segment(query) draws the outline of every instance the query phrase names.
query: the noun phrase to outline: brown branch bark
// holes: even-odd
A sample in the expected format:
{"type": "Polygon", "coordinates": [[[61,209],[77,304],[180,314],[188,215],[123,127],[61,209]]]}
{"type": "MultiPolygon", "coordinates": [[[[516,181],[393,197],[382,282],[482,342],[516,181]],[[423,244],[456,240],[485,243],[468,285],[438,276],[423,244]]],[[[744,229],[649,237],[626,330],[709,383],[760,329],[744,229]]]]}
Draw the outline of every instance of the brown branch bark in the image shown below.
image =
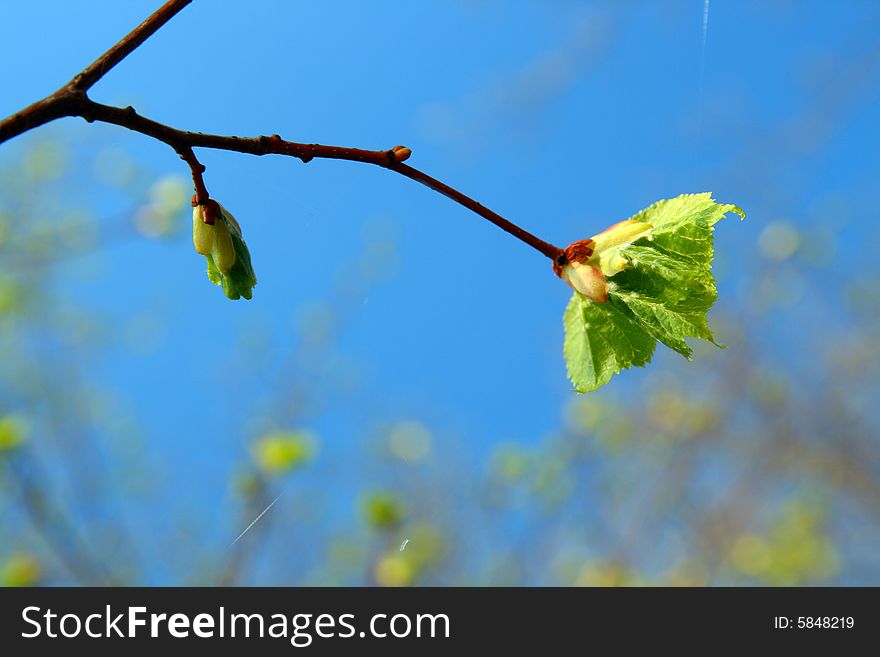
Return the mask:
{"type": "Polygon", "coordinates": [[[70,112],[90,88],[117,64],[166,23],[193,0],[169,0],[127,35],[78,74],[69,82],[54,93],[13,114],[0,122],[0,144],[25,132],[62,117],[75,115],[70,112]]]}
{"type": "Polygon", "coordinates": [[[135,29],[55,93],[0,121],[0,144],[21,134],[62,117],[80,117],[89,122],[98,121],[117,125],[159,140],[171,146],[190,167],[195,189],[194,204],[204,204],[210,199],[203,178],[205,168],[195,156],[193,148],[212,148],[256,155],[275,154],[296,157],[304,163],[316,158],[348,160],[383,167],[418,182],[447,197],[496,225],[554,261],[563,255],[563,250],[539,238],[487,208],[470,197],[421,171],[403,163],[411,153],[410,149],[400,146],[386,150],[370,150],[286,141],[277,135],[252,137],[223,136],[180,130],[139,115],[131,106],[123,108],[100,104],[90,99],[86,93],[102,76],[134,50],[192,0],[169,0],[135,29]]]}
{"type": "Polygon", "coordinates": [[[69,84],[78,90],[87,91],[118,63],[137,48],[193,0],[169,0],[127,35],[108,50],[84,70],[75,76],[69,84]]]}

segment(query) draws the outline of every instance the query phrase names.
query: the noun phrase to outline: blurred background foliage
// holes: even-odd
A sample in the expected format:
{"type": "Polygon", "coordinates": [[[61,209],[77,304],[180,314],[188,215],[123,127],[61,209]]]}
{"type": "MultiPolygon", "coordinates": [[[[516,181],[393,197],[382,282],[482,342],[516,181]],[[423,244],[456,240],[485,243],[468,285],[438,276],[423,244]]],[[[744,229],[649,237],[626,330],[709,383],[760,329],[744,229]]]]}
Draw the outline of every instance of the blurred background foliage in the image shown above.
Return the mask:
{"type": "MultiPolygon", "coordinates": [[[[697,344],[695,363],[663,354],[645,371],[623,374],[598,393],[579,397],[565,388],[560,325],[565,289],[546,306],[516,281],[542,275],[503,260],[517,246],[487,228],[496,285],[510,266],[510,297],[480,293],[484,277],[449,250],[401,227],[412,220],[456,232],[459,209],[433,204],[428,192],[381,188],[376,211],[354,191],[345,215],[322,191],[304,201],[304,224],[276,228],[277,215],[249,213],[255,177],[235,181],[218,162],[214,194],[236,196],[246,238],[262,228],[289,253],[260,254],[260,235],[250,240],[259,279],[253,305],[228,304],[207,281],[189,242],[189,180],[165,155],[140,155],[143,141],[89,126],[54,125],[28,135],[0,153],[0,580],[5,585],[105,584],[532,585],[783,585],[880,584],[880,436],[878,394],[880,303],[876,201],[868,193],[880,176],[873,135],[850,124],[877,126],[878,39],[847,39],[879,15],[869,3],[849,3],[849,23],[831,23],[819,4],[774,2],[716,10],[709,43],[748,20],[755,31],[781,24],[774,50],[707,67],[707,78],[680,115],[681,153],[664,144],[645,145],[642,161],[615,164],[637,191],[610,207],[636,211],[656,197],[712,188],[720,201],[742,204],[750,219],[720,229],[717,244],[721,300],[710,316],[725,350],[697,344]],[[800,38],[797,28],[819,35],[790,65],[797,89],[760,110],[758,68],[800,38]],[[294,261],[315,248],[315,218],[346,233],[347,256],[323,252],[304,274],[294,261]],[[530,333],[485,324],[467,290],[470,275],[488,320],[515,305],[530,333]],[[374,329],[390,338],[352,341],[375,294],[387,304],[374,329]],[[394,344],[400,324],[419,334],[419,343],[394,344]],[[402,391],[421,386],[429,403],[402,400],[402,391]],[[713,75],[732,85],[730,94],[711,84],[713,75]],[[426,378],[406,378],[410,361],[426,378]],[[435,314],[419,314],[426,295],[435,314]]],[[[566,113],[586,102],[578,86],[595,67],[613,70],[657,6],[632,5],[550,3],[560,16],[577,14],[576,29],[554,22],[546,43],[514,76],[484,70],[485,94],[415,105],[412,133],[437,143],[444,170],[454,172],[461,141],[499,149],[462,173],[474,195],[505,211],[519,202],[499,157],[534,142],[533,126],[566,121],[566,113]]],[[[549,230],[575,240],[617,220],[600,199],[595,210],[544,221],[549,230]]],[[[532,195],[553,194],[566,175],[547,160],[521,163],[532,195]]],[[[703,2],[669,3],[664,26],[684,25],[697,45],[703,2]]],[[[492,2],[451,4],[478,25],[496,10],[492,2]]],[[[519,31],[502,24],[492,39],[508,40],[519,31]]],[[[547,267],[539,294],[558,287],[547,267]]],[[[603,187],[594,170],[588,198],[603,187]]],[[[339,167],[329,177],[359,175],[339,167]]],[[[624,126],[646,115],[621,117],[624,126]]]]}

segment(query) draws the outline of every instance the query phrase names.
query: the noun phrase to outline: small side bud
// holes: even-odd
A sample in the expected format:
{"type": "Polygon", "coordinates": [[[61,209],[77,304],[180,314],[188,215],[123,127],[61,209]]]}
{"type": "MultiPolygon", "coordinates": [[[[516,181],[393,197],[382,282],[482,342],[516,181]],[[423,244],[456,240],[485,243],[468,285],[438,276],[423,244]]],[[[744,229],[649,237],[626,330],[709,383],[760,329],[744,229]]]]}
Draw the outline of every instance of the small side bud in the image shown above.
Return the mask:
{"type": "Polygon", "coordinates": [[[400,145],[394,147],[391,151],[394,156],[395,161],[399,163],[403,162],[411,156],[412,152],[410,148],[400,145]]]}
{"type": "Polygon", "coordinates": [[[252,294],[252,289],[256,284],[256,278],[252,266],[249,251],[242,237],[240,226],[233,216],[222,205],[210,199],[207,203],[193,206],[193,242],[196,252],[206,257],[208,279],[222,288],[227,297],[234,300],[243,297],[250,300],[252,294]],[[207,218],[214,219],[209,224],[207,218]]]}
{"type": "Polygon", "coordinates": [[[602,272],[592,261],[595,244],[592,239],[576,241],[568,246],[561,257],[553,263],[554,272],[574,289],[593,302],[602,303],[607,301],[607,286],[605,278],[602,272]]]}

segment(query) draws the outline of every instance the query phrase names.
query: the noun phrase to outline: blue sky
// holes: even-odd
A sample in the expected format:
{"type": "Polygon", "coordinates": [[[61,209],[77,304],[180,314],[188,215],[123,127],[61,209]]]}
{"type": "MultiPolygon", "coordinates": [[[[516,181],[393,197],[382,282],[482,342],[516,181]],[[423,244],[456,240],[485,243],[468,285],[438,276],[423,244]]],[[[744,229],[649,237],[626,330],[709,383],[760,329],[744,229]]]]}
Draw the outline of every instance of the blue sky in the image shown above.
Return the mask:
{"type": "MultiPolygon", "coordinates": [[[[659,199],[702,190],[746,209],[749,219],[722,223],[717,231],[719,312],[736,313],[753,292],[743,288],[742,262],[753,268],[759,235],[770,222],[785,220],[857,263],[879,246],[871,226],[880,148],[878,11],[871,2],[712,2],[704,45],[702,0],[632,3],[456,1],[452,2],[194,2],[92,89],[94,100],[125,106],[180,128],[246,136],[277,133],[290,140],[372,148],[408,145],[414,164],[558,246],[587,237],[659,199]]],[[[323,410],[297,420],[323,437],[321,459],[353,474],[353,489],[360,485],[356,459],[372,424],[392,418],[418,418],[479,461],[498,441],[534,442],[557,427],[570,392],[561,355],[561,315],[569,294],[544,257],[446,199],[387,171],[358,164],[200,151],[209,190],[241,221],[259,279],[252,302],[229,303],[204,277],[203,264],[185,239],[169,242],[141,239],[104,252],[88,263],[96,276],[64,282],[68,295],[100,306],[113,326],[126,327],[133,316],[146,317],[162,338],[145,355],[115,346],[91,370],[93,379],[129,399],[149,438],[147,454],[165,473],[169,502],[179,495],[206,511],[205,524],[228,522],[210,504],[227,493],[227,477],[265,414],[266,400],[294,374],[257,358],[249,365],[224,356],[245,340],[287,351],[299,349],[302,318],[346,285],[344,326],[331,360],[333,374],[313,373],[316,388],[338,386],[323,410]],[[344,280],[367,243],[394,244],[387,278],[370,286],[344,280]],[[215,393],[223,382],[239,375],[243,392],[235,404],[215,393]]],[[[153,10],[155,1],[6,3],[0,33],[0,114],[8,114],[59,86],[153,10]]],[[[126,154],[156,175],[187,175],[184,166],[166,146],[119,129],[68,119],[48,129],[73,141],[88,160],[107,147],[126,154]]],[[[767,315],[763,338],[793,370],[806,365],[793,337],[813,315],[803,302],[779,317],[767,315]]],[[[807,296],[859,279],[859,268],[834,264],[821,279],[803,282],[807,296]]],[[[636,393],[652,373],[650,368],[617,376],[606,394],[621,398],[636,393]]],[[[118,195],[88,196],[101,217],[126,210],[118,195]]],[[[1,148],[0,158],[8,158],[41,138],[37,131],[1,148]]],[[[679,357],[661,348],[655,360],[661,365],[679,357]]],[[[344,490],[337,501],[341,513],[352,505],[344,490]]],[[[73,172],[87,191],[90,171],[73,172]]]]}

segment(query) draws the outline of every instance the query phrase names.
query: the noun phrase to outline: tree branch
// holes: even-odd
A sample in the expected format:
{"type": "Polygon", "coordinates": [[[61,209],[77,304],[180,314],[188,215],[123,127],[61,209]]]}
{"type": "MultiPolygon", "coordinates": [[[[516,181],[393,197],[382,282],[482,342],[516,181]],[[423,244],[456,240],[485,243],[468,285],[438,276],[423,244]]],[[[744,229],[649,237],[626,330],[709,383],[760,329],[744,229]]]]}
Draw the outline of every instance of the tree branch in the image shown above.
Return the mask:
{"type": "Polygon", "coordinates": [[[134,50],[193,0],[169,0],[127,35],[56,92],[8,117],[0,122],[0,143],[59,118],[72,115],[70,111],[80,97],[117,64],[134,50]]]}
{"type": "Polygon", "coordinates": [[[189,165],[193,181],[195,193],[193,199],[193,205],[205,205],[209,199],[209,195],[204,182],[203,175],[206,167],[199,162],[191,147],[183,147],[177,151],[181,158],[189,165]]]}
{"type": "MultiPolygon", "coordinates": [[[[20,469],[21,463],[14,463],[10,460],[7,466],[14,484],[18,487],[22,502],[22,506],[32,526],[45,542],[47,546],[64,565],[72,576],[83,585],[117,585],[121,582],[107,569],[107,564],[94,560],[74,525],[59,508],[50,504],[41,487],[34,483],[29,475],[20,469]]],[[[34,469],[34,462],[29,465],[34,469]]]]}
{"type": "Polygon", "coordinates": [[[469,209],[537,250],[554,261],[563,256],[564,250],[539,238],[487,208],[475,200],[421,171],[405,164],[396,163],[388,166],[388,168],[422,184],[469,209]]]}
{"type": "Polygon", "coordinates": [[[69,85],[78,90],[87,91],[118,63],[137,48],[193,0],[169,0],[127,35],[71,80],[69,85]]]}
{"type": "Polygon", "coordinates": [[[542,240],[457,190],[417,169],[402,163],[411,155],[410,149],[400,146],[385,150],[369,150],[285,141],[278,134],[248,138],[216,135],[180,130],[139,115],[131,106],[123,108],[96,103],[88,97],[87,90],[115,65],[134,50],[192,0],[169,0],[135,29],[55,93],[0,121],[0,144],[25,132],[60,118],[78,116],[89,122],[97,121],[118,125],[154,138],[171,146],[190,167],[195,189],[194,204],[203,204],[210,200],[203,176],[205,169],[193,152],[193,148],[210,148],[257,155],[276,154],[295,157],[305,163],[315,158],[336,159],[372,164],[391,170],[420,183],[462,205],[555,261],[563,257],[563,250],[542,240]]]}

